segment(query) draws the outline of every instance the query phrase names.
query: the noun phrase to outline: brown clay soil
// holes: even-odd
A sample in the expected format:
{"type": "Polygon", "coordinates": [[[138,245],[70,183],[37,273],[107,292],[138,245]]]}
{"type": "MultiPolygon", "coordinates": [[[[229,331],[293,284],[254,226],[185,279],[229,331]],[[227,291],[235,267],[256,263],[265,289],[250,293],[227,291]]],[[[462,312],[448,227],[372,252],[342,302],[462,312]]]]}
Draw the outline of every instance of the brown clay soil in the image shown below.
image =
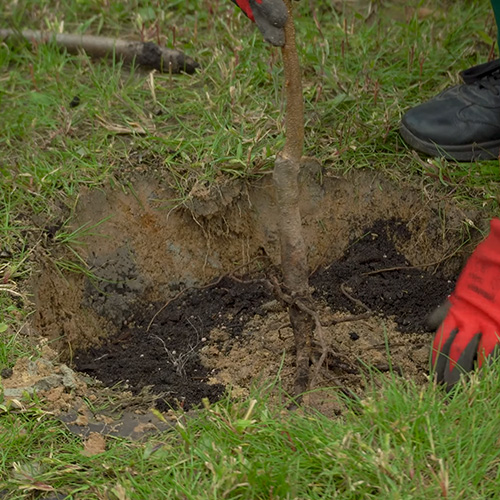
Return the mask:
{"type": "MultiPolygon", "coordinates": [[[[147,391],[159,410],[181,407],[188,409],[207,398],[213,402],[228,390],[233,397],[246,396],[253,385],[268,386],[275,382],[289,392],[293,386],[294,345],[286,309],[275,297],[268,284],[269,276],[279,276],[278,220],[270,177],[248,183],[237,180],[219,184],[217,188],[195,185],[183,205],[175,205],[167,182],[150,175],[135,176],[131,192],[110,188],[82,193],[73,218],[73,228],[81,228],[75,249],[87,263],[92,275],[59,272],[52,263],[65,255],[42,257],[33,283],[37,309],[32,325],[37,334],[47,338],[63,362],[111,387],[117,384],[132,398],[147,391]]],[[[316,391],[311,398],[312,405],[332,415],[342,410],[335,393],[363,395],[367,378],[367,364],[383,372],[427,383],[429,347],[432,334],[425,329],[425,318],[450,292],[458,272],[480,235],[474,233],[469,245],[463,245],[470,236],[471,223],[483,225],[477,214],[464,212],[440,199],[428,186],[412,187],[393,183],[372,172],[357,172],[343,178],[325,174],[315,162],[309,160],[303,166],[301,207],[311,269],[311,286],[323,327],[323,344],[317,339],[317,359],[327,349],[326,362],[318,370],[313,366],[314,388],[334,388],[328,392],[316,391]]]]}

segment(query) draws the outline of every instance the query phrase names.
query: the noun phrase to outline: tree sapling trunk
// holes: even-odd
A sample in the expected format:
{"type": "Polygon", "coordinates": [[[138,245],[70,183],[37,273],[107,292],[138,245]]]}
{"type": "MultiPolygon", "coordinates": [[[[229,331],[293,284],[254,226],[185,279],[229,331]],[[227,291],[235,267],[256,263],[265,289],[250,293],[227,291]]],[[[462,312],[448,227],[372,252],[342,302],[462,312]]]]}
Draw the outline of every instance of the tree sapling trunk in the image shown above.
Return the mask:
{"type": "Polygon", "coordinates": [[[309,388],[309,369],[314,321],[307,309],[311,309],[312,300],[308,283],[309,271],[307,256],[307,250],[303,235],[299,203],[299,177],[304,141],[304,123],[303,100],[300,65],[295,42],[295,31],[292,12],[291,0],[284,0],[289,12],[289,16],[285,28],[285,45],[282,49],[285,77],[286,114],[285,115],[286,139],[283,151],[277,156],[273,173],[273,178],[278,206],[281,250],[281,263],[285,288],[292,300],[289,306],[289,312],[296,348],[296,369],[295,394],[300,395],[309,388]]]}

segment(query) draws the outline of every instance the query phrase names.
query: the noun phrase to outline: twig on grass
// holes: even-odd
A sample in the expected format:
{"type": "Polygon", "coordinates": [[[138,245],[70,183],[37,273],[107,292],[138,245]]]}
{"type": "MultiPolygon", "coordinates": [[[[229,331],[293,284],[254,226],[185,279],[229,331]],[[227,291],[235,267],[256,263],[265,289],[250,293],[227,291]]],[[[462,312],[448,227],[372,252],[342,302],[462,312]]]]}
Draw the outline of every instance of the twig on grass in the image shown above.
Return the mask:
{"type": "Polygon", "coordinates": [[[91,57],[99,58],[116,56],[129,64],[135,64],[166,73],[179,73],[184,72],[192,75],[200,65],[190,57],[177,50],[161,47],[151,42],[141,42],[97,36],[74,34],[64,34],[31,30],[24,30],[20,31],[9,29],[0,29],[0,40],[21,38],[32,43],[54,43],[59,47],[65,49],[70,53],[77,54],[83,51],[91,57]]]}

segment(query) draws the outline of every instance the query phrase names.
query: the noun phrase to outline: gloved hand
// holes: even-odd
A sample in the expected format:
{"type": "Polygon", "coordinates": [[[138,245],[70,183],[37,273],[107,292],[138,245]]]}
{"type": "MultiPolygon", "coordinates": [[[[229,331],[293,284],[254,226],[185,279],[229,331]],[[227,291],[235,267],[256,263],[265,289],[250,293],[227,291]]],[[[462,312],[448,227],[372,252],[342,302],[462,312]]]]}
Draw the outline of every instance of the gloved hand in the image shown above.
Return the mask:
{"type": "Polygon", "coordinates": [[[493,219],[490,224],[490,233],[486,239],[478,245],[465,266],[449,299],[450,307],[434,338],[432,356],[432,363],[435,368],[437,381],[445,383],[448,390],[457,382],[461,374],[473,370],[476,358],[480,367],[496,348],[500,348],[500,219],[493,219]]]}
{"type": "Polygon", "coordinates": [[[286,5],[280,0],[232,0],[247,16],[250,19],[256,23],[265,40],[275,46],[284,46],[285,40],[284,26],[288,17],[288,13],[286,5]]]}

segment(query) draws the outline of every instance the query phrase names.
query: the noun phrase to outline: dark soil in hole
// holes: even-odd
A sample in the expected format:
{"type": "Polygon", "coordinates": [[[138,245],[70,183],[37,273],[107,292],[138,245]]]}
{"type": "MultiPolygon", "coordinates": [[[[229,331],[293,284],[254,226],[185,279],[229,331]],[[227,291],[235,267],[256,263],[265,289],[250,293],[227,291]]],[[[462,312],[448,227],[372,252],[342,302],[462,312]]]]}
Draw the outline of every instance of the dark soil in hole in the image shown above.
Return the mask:
{"type": "MultiPolygon", "coordinates": [[[[196,185],[183,205],[178,207],[166,180],[140,173],[133,181],[134,191],[127,192],[115,186],[81,192],[70,229],[96,228],[80,235],[73,248],[98,279],[91,281],[81,273],[61,272],[53,262],[73,257],[73,253],[57,246],[46,249],[50,258],[40,257],[40,268],[33,278],[33,293],[36,309],[30,328],[46,339],[58,360],[90,373],[109,386],[125,382],[111,391],[133,408],[150,408],[155,397],[141,387],[153,386],[159,408],[196,405],[205,397],[215,401],[226,387],[233,398],[247,398],[256,384],[278,398],[294,389],[294,342],[287,312],[260,280],[244,284],[230,277],[260,278],[280,267],[279,224],[271,176],[266,176],[251,182],[237,180],[211,186],[196,185]],[[277,382],[283,391],[272,391],[277,382]]],[[[432,188],[393,182],[374,172],[354,171],[342,178],[333,171],[323,171],[317,162],[306,160],[302,169],[300,206],[311,269],[317,269],[311,278],[319,316],[323,324],[323,341],[329,353],[321,370],[315,375],[310,405],[327,415],[339,414],[346,407],[338,395],[342,388],[363,398],[367,389],[366,364],[385,372],[390,368],[418,384],[426,384],[432,332],[423,331],[425,317],[446,297],[453,285],[448,278],[456,276],[481,235],[472,228],[486,228],[488,222],[480,212],[466,211],[432,192],[432,188]],[[353,313],[358,319],[344,320],[353,313]],[[361,316],[367,306],[372,312],[361,316]]],[[[12,378],[22,383],[24,369],[21,365],[12,378]]],[[[89,383],[88,388],[99,399],[102,389],[89,383]]],[[[65,399],[73,396],[63,387],[65,399]]]]}
{"type": "MultiPolygon", "coordinates": [[[[165,303],[136,304],[128,310],[128,318],[121,330],[103,346],[78,353],[74,360],[76,369],[88,373],[110,386],[123,380],[135,394],[145,386],[152,386],[152,391],[164,395],[157,403],[159,409],[182,406],[187,409],[200,403],[202,399],[217,400],[225,390],[222,384],[209,384],[210,370],[200,361],[200,352],[207,346],[218,342],[220,347],[247,342],[251,333],[246,332],[246,325],[257,316],[266,316],[268,309],[263,306],[275,299],[260,281],[243,283],[226,276],[213,286],[188,290],[163,308],[147,330],[154,315],[165,303]],[[211,338],[213,330],[224,331],[223,339],[232,339],[230,344],[211,338]]],[[[327,267],[316,271],[311,280],[319,304],[328,305],[334,311],[365,312],[339,289],[342,282],[349,294],[374,312],[395,319],[400,331],[415,332],[423,331],[425,318],[451,291],[453,284],[447,279],[410,266],[405,257],[396,248],[396,242],[403,243],[412,237],[403,222],[394,220],[378,221],[348,246],[345,255],[327,267]]]]}
{"type": "Polygon", "coordinates": [[[224,277],[216,285],[201,289],[188,290],[178,298],[169,302],[167,306],[157,303],[144,307],[139,306],[129,312],[130,316],[126,326],[103,346],[78,353],[75,359],[75,365],[77,369],[99,379],[109,387],[123,381],[136,394],[145,386],[152,386],[153,392],[166,395],[157,404],[160,410],[181,407],[188,409],[200,403],[204,397],[213,402],[220,398],[224,391],[224,386],[217,384],[207,385],[209,370],[200,362],[199,351],[209,341],[210,333],[214,328],[224,328],[234,336],[240,335],[249,319],[258,311],[261,304],[270,297],[262,284],[246,284],[224,277]],[[156,311],[160,311],[148,327],[156,311]]]}
{"type": "Polygon", "coordinates": [[[324,299],[332,308],[339,310],[343,309],[353,313],[361,313],[367,310],[357,304],[341,291],[340,285],[343,284],[350,296],[358,300],[369,309],[395,319],[400,332],[417,332],[426,330],[426,319],[432,310],[453,290],[454,280],[449,280],[414,267],[406,259],[395,247],[395,241],[408,240],[411,236],[403,221],[393,219],[388,221],[379,220],[364,232],[363,236],[350,244],[345,254],[341,259],[318,271],[311,277],[311,283],[316,289],[315,297],[324,299]]]}

